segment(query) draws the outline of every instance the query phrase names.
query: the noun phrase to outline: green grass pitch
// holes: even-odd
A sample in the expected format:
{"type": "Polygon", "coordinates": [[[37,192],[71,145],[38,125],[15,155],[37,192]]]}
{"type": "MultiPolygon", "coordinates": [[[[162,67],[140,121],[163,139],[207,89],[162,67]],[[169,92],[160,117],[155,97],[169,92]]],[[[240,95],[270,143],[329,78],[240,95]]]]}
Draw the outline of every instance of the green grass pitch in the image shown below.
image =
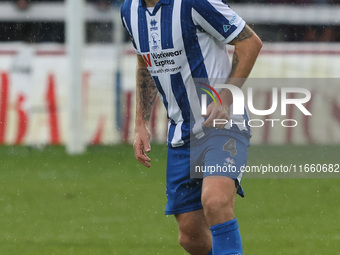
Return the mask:
{"type": "MultiPolygon", "coordinates": [[[[90,147],[84,155],[76,156],[67,156],[63,147],[48,147],[43,150],[21,147],[0,146],[0,255],[101,255],[152,254],[169,255],[186,254],[177,243],[177,227],[173,216],[164,216],[165,198],[165,177],[166,147],[162,145],[153,145],[150,155],[152,159],[152,167],[148,169],[141,166],[136,162],[130,145],[119,145],[110,147],[90,147]]],[[[246,198],[237,198],[236,209],[243,241],[245,255],[263,254],[268,255],[316,255],[339,254],[340,240],[340,178],[318,179],[300,179],[284,178],[279,179],[249,178],[244,177],[243,184],[246,194],[246,198]]],[[[252,146],[250,150],[249,165],[266,164],[339,163],[340,146],[317,146],[252,146]]]]}

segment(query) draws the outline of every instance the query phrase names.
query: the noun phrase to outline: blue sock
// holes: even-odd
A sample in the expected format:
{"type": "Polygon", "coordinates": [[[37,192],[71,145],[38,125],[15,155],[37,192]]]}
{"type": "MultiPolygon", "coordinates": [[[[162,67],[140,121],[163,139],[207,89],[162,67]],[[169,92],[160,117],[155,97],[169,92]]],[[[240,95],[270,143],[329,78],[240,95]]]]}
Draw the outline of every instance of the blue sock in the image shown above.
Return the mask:
{"type": "Polygon", "coordinates": [[[205,255],[213,255],[212,250],[211,250],[205,255]]]}
{"type": "Polygon", "coordinates": [[[237,221],[236,217],[235,219],[219,224],[213,225],[215,226],[210,227],[213,239],[212,240],[212,247],[213,255],[243,255],[241,238],[237,221]]]}

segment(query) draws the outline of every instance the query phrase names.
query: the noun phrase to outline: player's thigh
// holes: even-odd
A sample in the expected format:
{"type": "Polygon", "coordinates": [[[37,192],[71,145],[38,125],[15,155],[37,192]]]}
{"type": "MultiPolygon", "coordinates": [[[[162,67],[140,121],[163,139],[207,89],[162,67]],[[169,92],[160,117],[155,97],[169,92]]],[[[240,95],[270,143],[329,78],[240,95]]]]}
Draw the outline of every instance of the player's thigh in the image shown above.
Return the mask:
{"type": "Polygon", "coordinates": [[[212,176],[204,178],[202,188],[202,200],[204,200],[209,197],[215,197],[218,199],[224,200],[230,202],[231,205],[233,205],[235,200],[236,194],[237,188],[236,190],[235,180],[232,179],[228,177],[222,176],[212,176]]]}
{"type": "Polygon", "coordinates": [[[240,185],[244,172],[243,170],[247,163],[248,155],[249,139],[239,132],[229,132],[226,130],[221,130],[221,131],[213,134],[207,138],[207,144],[208,148],[204,156],[205,173],[204,174],[204,182],[211,183],[211,189],[222,189],[224,187],[228,187],[228,193],[226,193],[222,190],[223,194],[227,194],[232,195],[236,186],[238,195],[243,196],[243,190],[240,185]],[[214,177],[218,179],[211,180],[209,179],[214,177]],[[223,178],[218,178],[217,177],[227,177],[227,179],[223,178]]]}
{"type": "Polygon", "coordinates": [[[222,176],[210,176],[205,178],[204,177],[202,188],[202,202],[205,214],[206,217],[210,226],[224,222],[235,218],[235,211],[234,213],[236,193],[237,189],[235,184],[235,180],[228,177],[222,176]]]}

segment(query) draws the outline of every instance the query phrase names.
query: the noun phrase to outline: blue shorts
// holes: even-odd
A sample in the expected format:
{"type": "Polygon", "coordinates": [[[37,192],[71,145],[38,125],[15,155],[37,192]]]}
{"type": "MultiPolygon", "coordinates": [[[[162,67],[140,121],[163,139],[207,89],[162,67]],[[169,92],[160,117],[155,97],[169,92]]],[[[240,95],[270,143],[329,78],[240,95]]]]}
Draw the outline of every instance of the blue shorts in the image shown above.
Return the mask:
{"type": "Polygon", "coordinates": [[[243,197],[244,193],[240,184],[243,173],[240,169],[247,164],[248,155],[249,139],[242,133],[223,129],[214,132],[208,133],[200,139],[180,147],[168,148],[167,171],[167,187],[166,185],[167,202],[165,214],[178,214],[202,209],[201,196],[202,182],[203,178],[213,175],[225,176],[234,179],[237,189],[237,193],[243,197]]]}

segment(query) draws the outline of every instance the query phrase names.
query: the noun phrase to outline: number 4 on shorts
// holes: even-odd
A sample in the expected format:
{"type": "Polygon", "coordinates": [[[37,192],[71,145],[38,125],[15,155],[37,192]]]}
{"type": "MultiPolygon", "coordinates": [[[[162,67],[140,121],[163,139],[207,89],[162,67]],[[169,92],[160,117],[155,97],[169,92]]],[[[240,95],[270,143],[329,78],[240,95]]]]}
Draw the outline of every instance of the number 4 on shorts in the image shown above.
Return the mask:
{"type": "Polygon", "coordinates": [[[231,156],[235,156],[237,154],[236,143],[235,139],[230,139],[224,144],[223,149],[225,151],[229,151],[231,156]]]}

